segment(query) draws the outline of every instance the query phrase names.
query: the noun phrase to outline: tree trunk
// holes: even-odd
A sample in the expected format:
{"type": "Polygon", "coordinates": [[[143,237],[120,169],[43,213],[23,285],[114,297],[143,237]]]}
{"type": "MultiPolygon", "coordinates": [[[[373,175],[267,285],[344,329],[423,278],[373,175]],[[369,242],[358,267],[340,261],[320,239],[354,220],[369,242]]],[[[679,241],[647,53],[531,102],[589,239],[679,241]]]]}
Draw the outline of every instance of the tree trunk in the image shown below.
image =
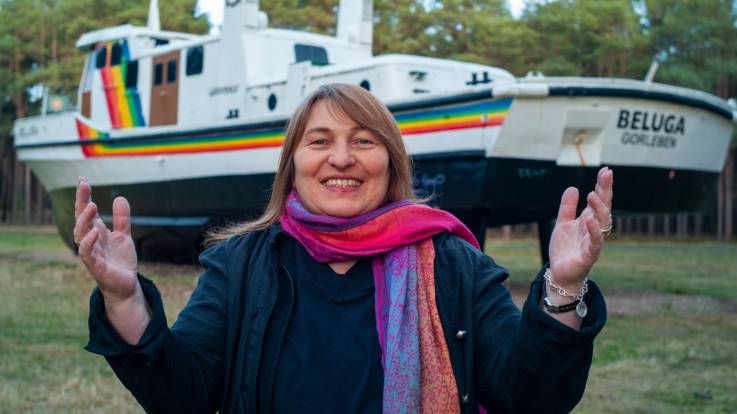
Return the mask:
{"type": "Polygon", "coordinates": [[[16,159],[14,160],[13,167],[13,188],[11,196],[11,224],[18,224],[20,215],[19,210],[18,201],[22,193],[22,171],[20,170],[20,166],[16,159]]]}
{"type": "Polygon", "coordinates": [[[42,187],[39,181],[34,176],[35,192],[35,213],[33,221],[35,225],[45,224],[43,219],[44,203],[44,192],[42,187]]]}
{"type": "Polygon", "coordinates": [[[655,215],[650,213],[647,217],[647,233],[649,237],[653,237],[655,234],[655,215]]]}
{"type": "Polygon", "coordinates": [[[502,236],[504,241],[509,241],[511,240],[512,232],[512,226],[510,225],[503,225],[502,228],[502,236]]]}
{"type": "Polygon", "coordinates": [[[2,174],[2,181],[0,184],[0,222],[5,223],[9,223],[10,205],[9,201],[10,197],[11,181],[13,176],[10,168],[11,162],[11,154],[6,155],[3,147],[2,152],[2,165],[0,166],[2,174]]]}
{"type": "Polygon", "coordinates": [[[735,152],[731,148],[728,152],[727,160],[725,164],[724,174],[724,226],[723,241],[728,243],[732,241],[733,237],[734,199],[734,160],[735,152]]]}
{"type": "Polygon", "coordinates": [[[724,173],[719,175],[717,182],[717,192],[716,215],[716,239],[719,241],[724,241],[724,177],[724,173]]]}
{"type": "Polygon", "coordinates": [[[32,203],[31,178],[31,172],[29,167],[24,163],[22,163],[23,172],[24,210],[24,217],[23,224],[28,225],[32,224],[32,217],[31,213],[32,203]]]}

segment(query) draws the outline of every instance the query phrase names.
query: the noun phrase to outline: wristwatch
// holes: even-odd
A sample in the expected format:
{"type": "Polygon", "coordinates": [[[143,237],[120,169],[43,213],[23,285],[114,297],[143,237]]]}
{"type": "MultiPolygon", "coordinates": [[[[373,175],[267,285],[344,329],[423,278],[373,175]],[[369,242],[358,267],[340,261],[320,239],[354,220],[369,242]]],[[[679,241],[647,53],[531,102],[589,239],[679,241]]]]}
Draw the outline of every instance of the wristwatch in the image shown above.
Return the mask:
{"type": "Polygon", "coordinates": [[[546,295],[544,298],[544,305],[547,311],[557,314],[558,313],[563,313],[571,311],[575,309],[581,301],[580,300],[576,300],[568,304],[560,305],[553,303],[551,299],[546,295]]]}

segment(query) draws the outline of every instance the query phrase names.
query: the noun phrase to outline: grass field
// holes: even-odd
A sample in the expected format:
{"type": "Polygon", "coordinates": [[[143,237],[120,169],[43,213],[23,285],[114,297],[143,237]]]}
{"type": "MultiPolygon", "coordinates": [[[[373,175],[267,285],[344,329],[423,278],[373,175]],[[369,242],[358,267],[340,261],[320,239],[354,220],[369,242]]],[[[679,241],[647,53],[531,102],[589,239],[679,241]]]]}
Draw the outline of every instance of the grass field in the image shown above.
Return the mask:
{"type": "MultiPolygon", "coordinates": [[[[614,240],[607,246],[593,277],[606,293],[610,320],[596,341],[594,361],[585,395],[575,413],[737,413],[737,246],[705,243],[614,240]]],[[[0,228],[0,413],[137,413],[142,411],[118,381],[103,359],[82,350],[87,338],[86,320],[88,295],[94,285],[51,228],[0,228]]],[[[486,249],[499,263],[509,268],[512,275],[510,286],[518,302],[523,301],[529,282],[538,269],[537,244],[532,240],[497,241],[492,238],[486,249]]],[[[185,302],[196,281],[199,269],[191,266],[143,264],[140,269],[155,280],[163,294],[170,322],[185,302]]]]}

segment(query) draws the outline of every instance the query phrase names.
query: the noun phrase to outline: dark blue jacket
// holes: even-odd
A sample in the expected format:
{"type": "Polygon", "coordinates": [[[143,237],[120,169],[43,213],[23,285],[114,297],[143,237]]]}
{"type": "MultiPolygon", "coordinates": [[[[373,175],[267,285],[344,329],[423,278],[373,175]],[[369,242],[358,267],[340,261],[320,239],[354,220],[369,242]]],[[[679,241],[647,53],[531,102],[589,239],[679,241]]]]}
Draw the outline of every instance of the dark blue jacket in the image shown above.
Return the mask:
{"type": "MultiPolygon", "coordinates": [[[[267,230],[233,237],[212,247],[201,255],[200,260],[205,269],[189,301],[172,327],[168,328],[159,292],[150,280],[140,276],[141,285],[154,313],[138,345],[125,344],[106,319],[102,295],[96,288],[90,300],[90,340],[85,349],[105,356],[116,374],[148,413],[268,413],[279,351],[291,315],[294,282],[284,266],[286,252],[279,240],[287,236],[276,225],[267,230]]],[[[463,413],[477,413],[479,402],[491,413],[568,412],[577,404],[583,394],[592,356],[593,339],[606,322],[606,307],[600,291],[592,282],[586,300],[590,310],[580,331],[569,328],[545,314],[540,307],[542,280],[540,273],[532,284],[526,304],[520,314],[503,282],[508,278],[507,271],[464,241],[445,233],[434,237],[437,304],[450,354],[463,413]]],[[[325,398],[336,398],[327,389],[325,398]]]]}

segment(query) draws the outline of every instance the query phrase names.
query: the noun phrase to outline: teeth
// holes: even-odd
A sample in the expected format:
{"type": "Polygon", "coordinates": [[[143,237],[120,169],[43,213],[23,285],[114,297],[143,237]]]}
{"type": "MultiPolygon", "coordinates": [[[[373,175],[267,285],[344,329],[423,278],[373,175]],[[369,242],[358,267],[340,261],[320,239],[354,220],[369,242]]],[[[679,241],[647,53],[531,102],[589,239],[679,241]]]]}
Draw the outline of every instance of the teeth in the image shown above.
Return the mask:
{"type": "Polygon", "coordinates": [[[353,187],[358,187],[361,183],[360,181],[352,179],[329,179],[324,182],[325,186],[332,187],[340,188],[353,187]]]}

